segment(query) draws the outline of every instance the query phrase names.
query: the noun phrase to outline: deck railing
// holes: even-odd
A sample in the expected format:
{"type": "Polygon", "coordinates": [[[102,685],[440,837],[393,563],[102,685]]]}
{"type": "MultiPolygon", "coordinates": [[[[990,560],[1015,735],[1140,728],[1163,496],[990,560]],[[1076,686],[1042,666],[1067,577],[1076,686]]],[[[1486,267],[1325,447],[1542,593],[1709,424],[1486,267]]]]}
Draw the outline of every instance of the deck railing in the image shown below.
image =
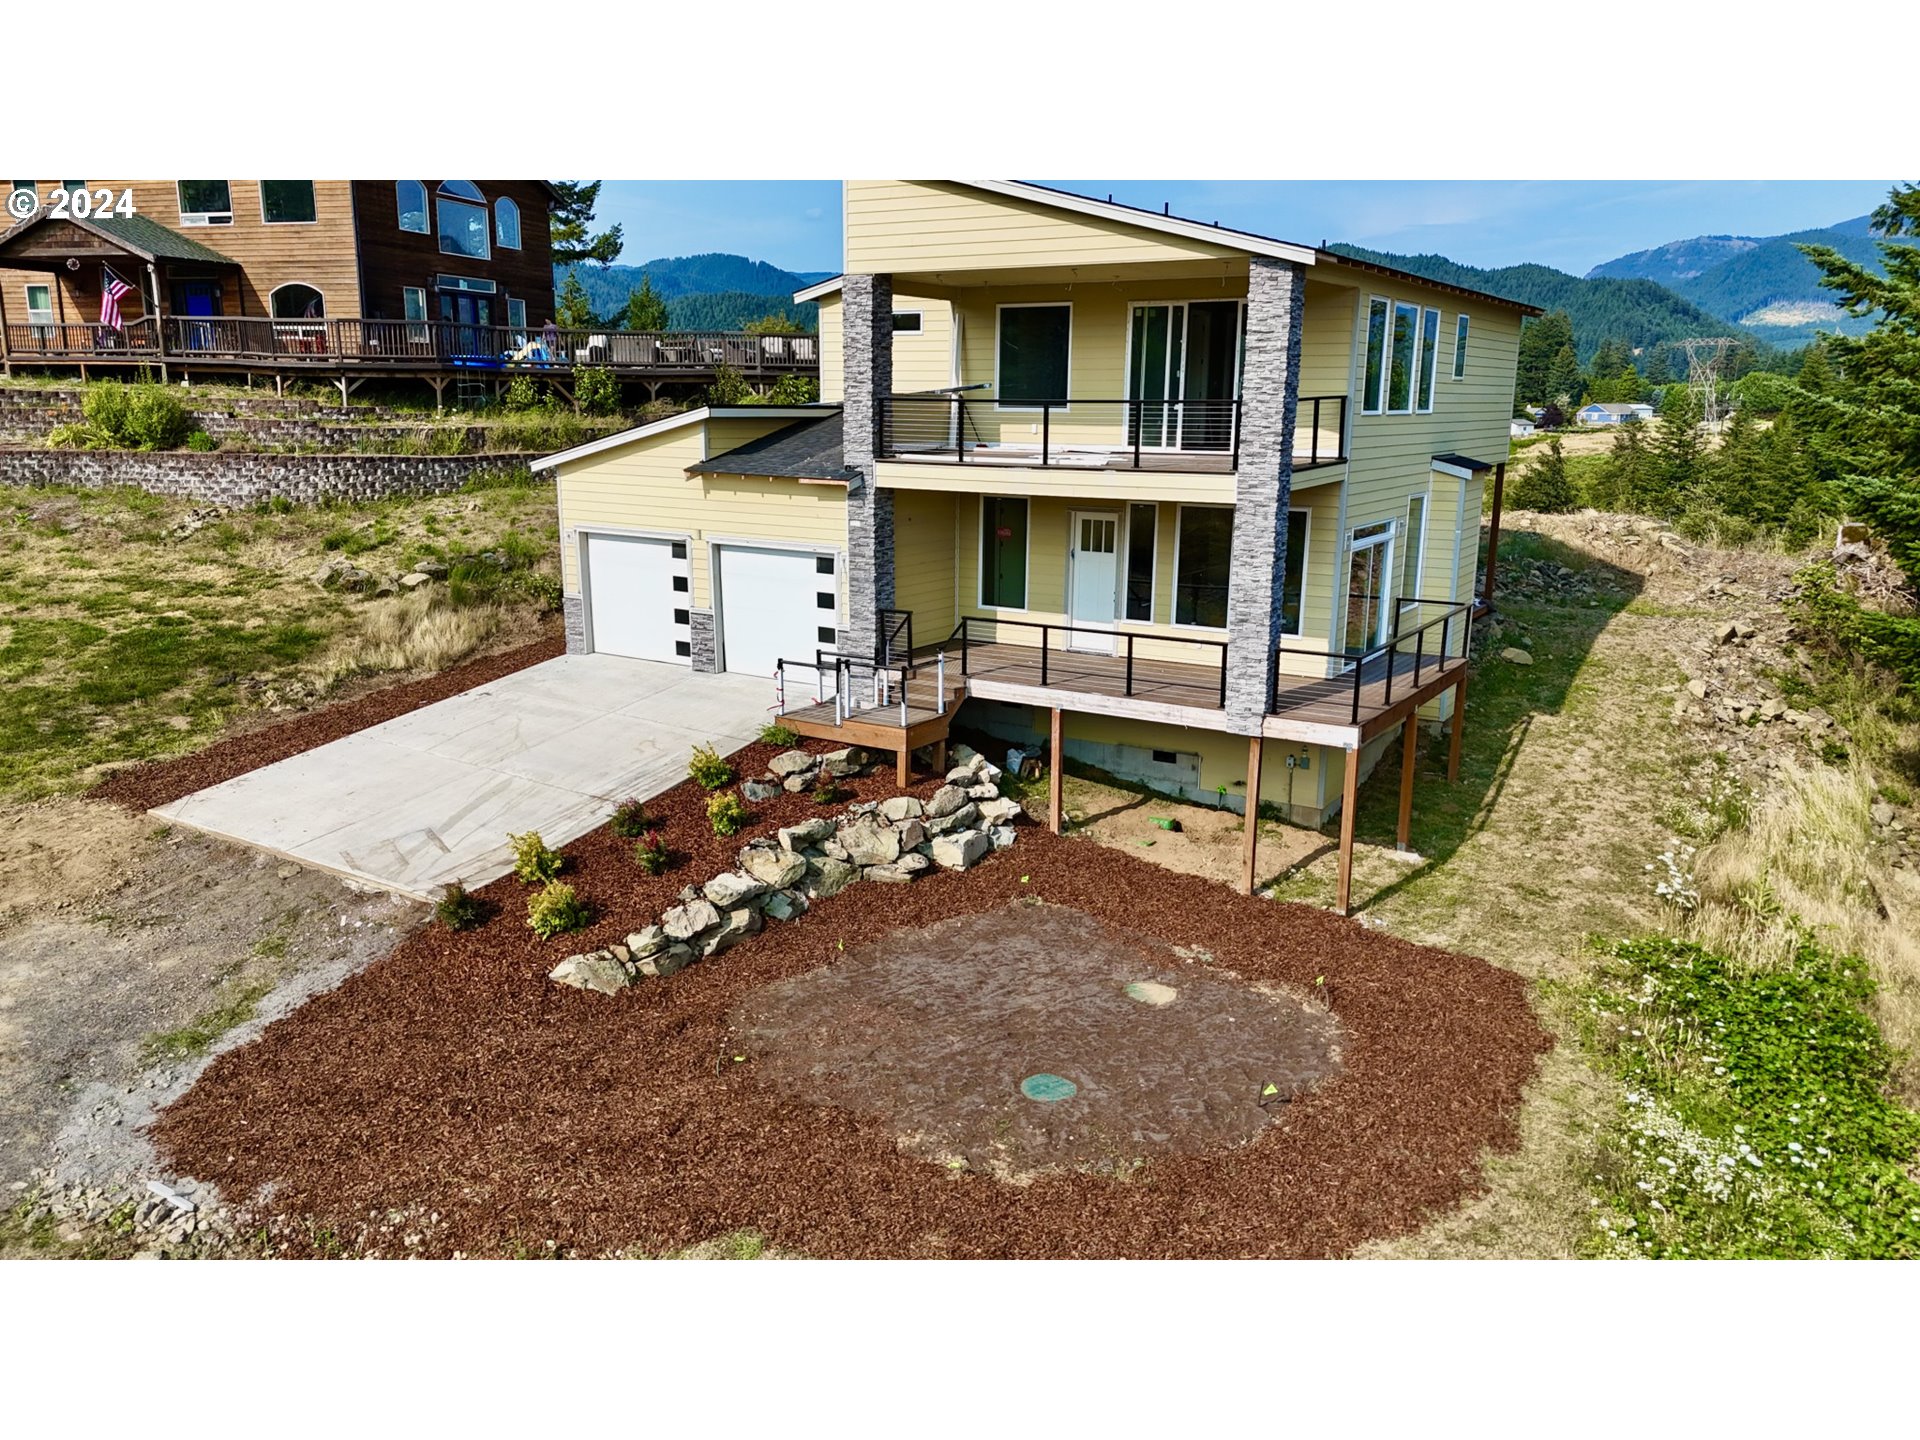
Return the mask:
{"type": "Polygon", "coordinates": [[[1385,680],[1381,706],[1391,705],[1400,658],[1411,648],[1414,660],[1409,687],[1416,691],[1430,668],[1436,671],[1467,654],[1471,641],[1473,602],[1404,598],[1394,601],[1392,632],[1387,640],[1364,650],[1325,650],[1280,643],[1269,658],[1268,713],[1277,715],[1294,704],[1312,703],[1326,698],[1323,693],[1300,692],[1295,700],[1288,702],[1280,685],[1282,655],[1324,661],[1339,679],[1338,666],[1351,666],[1351,723],[1359,725],[1363,706],[1363,687],[1374,680],[1385,680]],[[1409,608],[1432,607],[1439,613],[1412,630],[1402,628],[1409,608]],[[1450,630],[1456,623],[1460,626],[1458,655],[1449,650],[1450,630]],[[1429,635],[1438,628],[1439,634],[1429,650],[1429,635]]]}
{"type": "Polygon", "coordinates": [[[161,347],[158,328],[151,318],[126,321],[124,330],[100,324],[78,323],[9,322],[5,327],[6,350],[11,358],[31,359],[35,357],[64,358],[71,354],[87,358],[124,359],[130,356],[157,356],[161,347]]]}
{"type": "MultiPolygon", "coordinates": [[[[991,632],[996,638],[999,628],[1008,627],[1039,632],[1040,685],[1044,689],[1052,684],[1054,636],[1074,633],[1100,636],[1116,643],[1113,652],[1085,651],[1065,652],[1081,658],[1109,653],[1115,658],[1123,659],[1122,692],[1124,698],[1134,697],[1136,686],[1136,642],[1142,638],[1155,645],[1185,645],[1214,652],[1218,686],[1208,686],[1209,693],[1217,693],[1219,707],[1226,704],[1228,643],[1188,637],[1140,636],[1131,633],[1048,622],[1028,622],[996,617],[963,617],[943,648],[959,647],[961,675],[968,676],[972,646],[995,643],[993,639],[982,638],[976,631],[991,632]]],[[[1153,681],[1156,690],[1183,683],[1157,678],[1153,681]]],[[[1197,683],[1187,688],[1201,689],[1197,683]]]]}
{"type": "MultiPolygon", "coordinates": [[[[1017,402],[977,398],[946,391],[884,396],[881,409],[881,457],[943,460],[955,463],[1015,463],[1049,468],[1178,468],[1182,459],[1238,467],[1243,400],[1060,399],[1017,402]]],[[[1297,470],[1345,459],[1346,396],[1299,397],[1292,462],[1297,470]]]]}

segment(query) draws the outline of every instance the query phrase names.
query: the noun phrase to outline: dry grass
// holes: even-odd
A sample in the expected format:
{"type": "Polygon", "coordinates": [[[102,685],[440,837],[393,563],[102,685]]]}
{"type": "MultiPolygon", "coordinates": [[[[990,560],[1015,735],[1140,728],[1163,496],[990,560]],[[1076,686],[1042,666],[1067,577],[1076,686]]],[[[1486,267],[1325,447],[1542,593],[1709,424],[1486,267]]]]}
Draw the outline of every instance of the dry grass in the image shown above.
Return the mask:
{"type": "Polygon", "coordinates": [[[328,688],[354,675],[411,671],[436,672],[466,657],[499,630],[506,618],[500,607],[493,605],[454,607],[440,591],[423,590],[370,603],[361,611],[359,628],[335,636],[319,667],[321,683],[328,688]]]}

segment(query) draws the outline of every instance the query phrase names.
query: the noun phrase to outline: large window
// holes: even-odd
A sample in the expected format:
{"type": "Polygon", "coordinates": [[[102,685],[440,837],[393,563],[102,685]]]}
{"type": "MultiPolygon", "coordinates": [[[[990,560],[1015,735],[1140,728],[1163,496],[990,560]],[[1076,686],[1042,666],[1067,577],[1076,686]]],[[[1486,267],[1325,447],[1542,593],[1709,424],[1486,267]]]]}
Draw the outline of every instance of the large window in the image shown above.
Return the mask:
{"type": "Polygon", "coordinates": [[[1441,316],[1438,310],[1427,309],[1423,314],[1419,363],[1418,396],[1417,409],[1426,412],[1433,410],[1433,397],[1437,360],[1437,349],[1441,316]]]}
{"type": "Polygon", "coordinates": [[[1308,560],[1309,526],[1310,511],[1303,509],[1292,509],[1289,513],[1285,569],[1282,586],[1282,632],[1289,635],[1301,635],[1304,586],[1304,581],[1308,560]]]}
{"type": "Polygon", "coordinates": [[[324,319],[324,300],[320,290],[302,283],[290,283],[277,288],[269,295],[269,307],[273,317],[279,319],[324,319]]]}
{"type": "Polygon", "coordinates": [[[1457,316],[1452,373],[1452,379],[1459,380],[1465,378],[1469,327],[1469,316],[1463,313],[1457,316]]]}
{"type": "Polygon", "coordinates": [[[1210,628],[1226,628],[1230,569],[1233,511],[1229,507],[1180,507],[1176,552],[1173,623],[1210,628]]]}
{"type": "Polygon", "coordinates": [[[229,181],[224,180],[182,180],[177,182],[177,200],[182,225],[230,225],[233,219],[229,181]]]}
{"type": "Polygon", "coordinates": [[[1433,349],[1437,344],[1439,316],[1434,310],[1426,312],[1431,329],[1423,343],[1421,308],[1414,304],[1375,298],[1370,300],[1362,407],[1364,413],[1412,413],[1416,406],[1416,394],[1422,374],[1427,377],[1420,408],[1430,408],[1433,349]]]}
{"type": "Polygon", "coordinates": [[[488,211],[477,187],[466,181],[443,181],[436,199],[436,215],[440,253],[487,260],[491,255],[490,231],[488,211]]]}
{"type": "Polygon", "coordinates": [[[1366,358],[1362,403],[1363,413],[1380,413],[1383,407],[1387,322],[1389,302],[1380,298],[1372,298],[1369,305],[1366,358]]]}
{"type": "Polygon", "coordinates": [[[1400,599],[1419,599],[1425,537],[1426,496],[1416,495],[1409,498],[1406,528],[1402,544],[1400,599]]]}
{"type": "Polygon", "coordinates": [[[264,180],[259,183],[263,223],[271,224],[292,223],[313,223],[316,219],[314,184],[311,180],[264,180]]]}
{"type": "Polygon", "coordinates": [[[396,182],[396,203],[399,229],[406,232],[424,234],[430,233],[426,186],[422,182],[415,180],[401,180],[396,182]]]}
{"type": "Polygon", "coordinates": [[[1390,413],[1411,413],[1413,400],[1419,307],[1411,304],[1395,303],[1390,343],[1386,409],[1390,413]]]}
{"type": "Polygon", "coordinates": [[[521,249],[520,213],[516,202],[509,198],[503,197],[495,202],[495,223],[496,241],[502,249],[521,249]]]}
{"type": "Polygon", "coordinates": [[[1157,504],[1137,504],[1130,505],[1126,557],[1125,618],[1132,621],[1151,622],[1153,618],[1154,587],[1156,559],[1157,504]]]}
{"type": "Polygon", "coordinates": [[[1000,307],[997,353],[997,398],[1002,408],[1029,406],[1039,401],[1062,401],[1068,397],[1071,320],[1071,305],[1013,305],[1000,307]]]}
{"type": "Polygon", "coordinates": [[[1025,609],[1027,601],[1028,502],[1024,499],[988,496],[982,499],[982,532],[980,602],[984,608],[1025,609]]]}

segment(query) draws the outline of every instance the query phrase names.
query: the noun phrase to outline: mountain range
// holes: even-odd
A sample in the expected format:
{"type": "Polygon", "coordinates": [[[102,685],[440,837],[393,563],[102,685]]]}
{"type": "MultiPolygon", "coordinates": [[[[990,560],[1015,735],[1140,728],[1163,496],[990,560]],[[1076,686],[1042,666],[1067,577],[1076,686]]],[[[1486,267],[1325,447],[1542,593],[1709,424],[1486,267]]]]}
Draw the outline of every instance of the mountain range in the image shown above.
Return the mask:
{"type": "Polygon", "coordinates": [[[809,330],[817,328],[817,305],[792,303],[792,293],[836,272],[794,272],[738,255],[711,253],[696,256],[654,259],[641,264],[555,266],[556,291],[564,284],[569,270],[576,271],[596,313],[611,317],[623,313],[629,294],[640,286],[644,275],[666,301],[671,325],[676,329],[738,329],[750,322],[776,313],[809,330]]]}

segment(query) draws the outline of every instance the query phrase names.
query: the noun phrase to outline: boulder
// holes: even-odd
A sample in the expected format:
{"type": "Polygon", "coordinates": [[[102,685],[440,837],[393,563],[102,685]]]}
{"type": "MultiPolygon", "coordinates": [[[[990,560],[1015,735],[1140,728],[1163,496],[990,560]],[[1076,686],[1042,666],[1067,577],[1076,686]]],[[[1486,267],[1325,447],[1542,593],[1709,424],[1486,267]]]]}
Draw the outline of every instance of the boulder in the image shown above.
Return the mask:
{"type": "Polygon", "coordinates": [[[954,833],[940,836],[932,842],[932,860],[948,870],[966,870],[991,851],[992,843],[986,834],[976,830],[962,830],[954,833]]]}
{"type": "Polygon", "coordinates": [[[329,560],[321,565],[312,576],[312,582],[323,589],[330,588],[336,583],[347,567],[338,562],[329,560]]]}
{"type": "Polygon", "coordinates": [[[924,806],[917,797],[903,795],[891,797],[880,802],[878,813],[886,820],[894,822],[920,817],[924,812],[924,806]]]}
{"type": "Polygon", "coordinates": [[[774,757],[769,763],[768,769],[777,776],[790,777],[810,771],[816,767],[816,758],[798,749],[786,751],[774,757]]]}
{"type": "Polygon", "coordinates": [[[880,883],[909,883],[914,879],[917,872],[896,864],[867,866],[862,877],[869,881],[880,883]]]}
{"type": "Polygon", "coordinates": [[[431,582],[431,577],[420,571],[412,571],[400,577],[399,583],[402,588],[411,591],[431,582]]]}
{"type": "Polygon", "coordinates": [[[870,762],[871,757],[863,750],[853,747],[849,747],[828,752],[819,757],[821,769],[827,774],[836,778],[844,778],[859,775],[870,762]]]}
{"type": "Polygon", "coordinates": [[[1880,828],[1887,828],[1891,826],[1895,818],[1896,813],[1891,805],[1885,802],[1874,802],[1870,807],[1870,817],[1873,824],[1880,828]]]}
{"type": "Polygon", "coordinates": [[[778,890],[766,896],[762,905],[762,912],[766,918],[779,921],[785,921],[795,918],[806,909],[805,899],[792,891],[778,890]]]}
{"type": "Polygon", "coordinates": [[[1759,708],[1759,715],[1761,719],[1771,721],[1785,714],[1790,708],[1784,700],[1776,697],[1764,701],[1759,708]]]}
{"type": "Polygon", "coordinates": [[[1514,647],[1506,647],[1499,652],[1500,658],[1514,664],[1529,666],[1533,664],[1533,658],[1527,651],[1514,647]]]}
{"type": "Polygon", "coordinates": [[[1739,629],[1735,622],[1728,621],[1716,628],[1713,638],[1716,644],[1724,645],[1734,642],[1739,635],[1739,629]]]}
{"type": "Polygon", "coordinates": [[[931,868],[931,861],[926,855],[914,852],[904,852],[894,864],[894,868],[917,874],[931,868]]]}
{"type": "Polygon", "coordinates": [[[919,819],[909,819],[895,827],[902,851],[911,851],[924,844],[928,838],[926,826],[919,819]]]}
{"type": "Polygon", "coordinates": [[[703,899],[694,899],[669,909],[662,915],[660,923],[670,939],[685,941],[720,923],[720,914],[714,905],[703,899]]]}
{"type": "Polygon", "coordinates": [[[993,800],[999,798],[999,790],[996,784],[983,782],[966,787],[965,792],[968,798],[978,801],[993,800]]]}
{"type": "Polygon", "coordinates": [[[1696,678],[1688,681],[1685,686],[1686,691],[1696,699],[1703,700],[1706,696],[1708,688],[1707,684],[1704,680],[1696,678]]]}
{"type": "Polygon", "coordinates": [[[955,813],[968,803],[966,793],[962,788],[952,784],[946,784],[937,790],[925,806],[925,814],[930,819],[938,819],[955,813]]]}
{"type": "Polygon", "coordinates": [[[721,925],[706,937],[700,949],[701,956],[710,956],[729,948],[740,941],[760,931],[764,923],[758,909],[742,906],[727,911],[721,925]]]}
{"type": "Polygon", "coordinates": [[[777,832],[780,846],[790,851],[800,851],[832,836],[835,830],[835,823],[830,819],[822,817],[791,826],[783,827],[777,832]]]}
{"type": "Polygon", "coordinates": [[[897,859],[901,851],[900,836],[893,830],[869,817],[840,828],[837,838],[851,864],[863,866],[887,865],[897,859]]]}
{"type": "Polygon", "coordinates": [[[631,955],[636,959],[643,959],[667,948],[671,941],[663,926],[654,923],[628,935],[625,942],[631,955]]]}
{"type": "Polygon", "coordinates": [[[449,568],[445,563],[437,560],[424,560],[415,567],[415,571],[432,579],[446,579],[449,573],[449,568]]]}
{"type": "Polygon", "coordinates": [[[803,772],[786,777],[782,782],[781,787],[786,793],[797,794],[804,793],[813,788],[814,783],[813,772],[803,772]]]}
{"type": "Polygon", "coordinates": [[[1024,811],[1019,802],[1010,798],[998,798],[982,801],[977,807],[979,816],[990,824],[997,825],[1005,825],[1024,816],[1024,811]]]}
{"type": "Polygon", "coordinates": [[[748,779],[741,787],[745,799],[751,803],[761,803],[775,799],[783,792],[779,784],[748,779]]]}
{"type": "Polygon", "coordinates": [[[989,783],[997,785],[1003,777],[1004,772],[998,767],[980,757],[978,762],[973,768],[976,781],[980,783],[989,783]]]}
{"type": "Polygon", "coordinates": [[[954,767],[947,772],[944,780],[947,784],[965,787],[974,781],[974,771],[971,766],[962,764],[954,767]]]}
{"type": "Polygon", "coordinates": [[[741,872],[722,872],[706,882],[702,889],[705,899],[719,909],[728,910],[738,907],[766,892],[769,886],[764,882],[741,872]]]}
{"type": "Polygon", "coordinates": [[[960,809],[950,814],[927,822],[926,827],[929,836],[938,836],[965,829],[976,823],[980,814],[978,807],[972,802],[966,802],[960,809]]]}
{"type": "Polygon", "coordinates": [[[991,828],[987,833],[994,849],[999,850],[1010,848],[1015,842],[1017,833],[1011,828],[1004,825],[999,825],[991,828]]]}
{"type": "Polygon", "coordinates": [[[569,956],[549,972],[549,978],[557,983],[610,995],[629,987],[633,979],[627,968],[605,950],[569,956]]]}
{"type": "Polygon", "coordinates": [[[739,852],[740,869],[773,890],[783,889],[797,882],[806,872],[805,859],[790,850],[772,847],[749,847],[739,852]]]}
{"type": "Polygon", "coordinates": [[[955,742],[949,746],[949,756],[955,766],[964,767],[969,765],[975,760],[981,758],[978,753],[969,746],[961,742],[955,742]]]}
{"type": "Polygon", "coordinates": [[[694,949],[687,944],[677,943],[656,954],[642,959],[636,962],[642,973],[651,978],[665,978],[683,969],[697,958],[694,949]]]}
{"type": "Polygon", "coordinates": [[[855,866],[829,856],[807,861],[807,876],[802,886],[802,893],[810,900],[829,897],[838,893],[857,881],[861,873],[855,866]]]}

